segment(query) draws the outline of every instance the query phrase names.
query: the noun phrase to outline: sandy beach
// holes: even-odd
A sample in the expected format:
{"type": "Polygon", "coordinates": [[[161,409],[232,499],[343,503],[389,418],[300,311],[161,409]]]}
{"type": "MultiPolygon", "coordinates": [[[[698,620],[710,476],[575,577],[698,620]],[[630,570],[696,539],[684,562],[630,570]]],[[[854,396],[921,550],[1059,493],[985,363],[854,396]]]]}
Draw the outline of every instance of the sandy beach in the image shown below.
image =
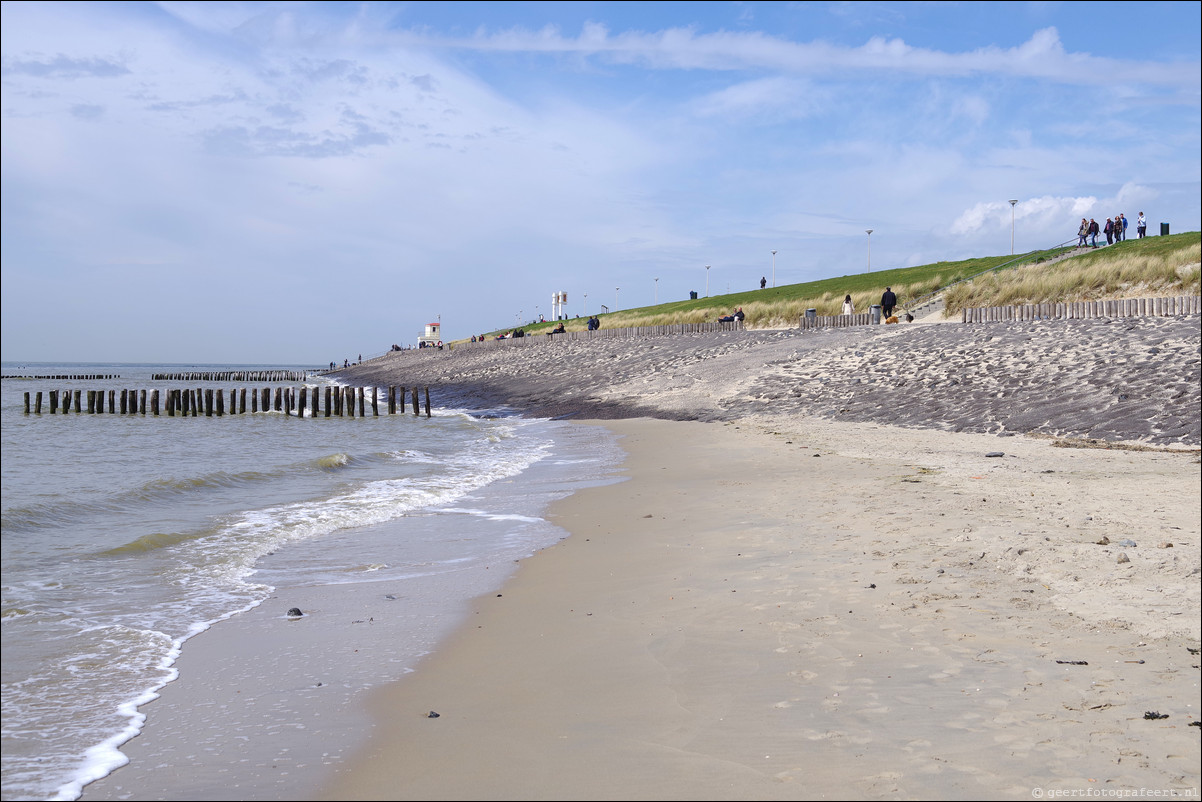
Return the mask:
{"type": "Polygon", "coordinates": [[[362,720],[363,742],[333,744],[319,767],[284,765],[288,744],[321,735],[308,708],[304,726],[280,706],[279,740],[205,746],[190,742],[187,720],[238,692],[258,693],[266,670],[275,686],[302,689],[306,675],[282,655],[349,653],[382,660],[388,655],[387,603],[329,588],[281,589],[277,599],[195,638],[179,663],[191,675],[221,674],[235,657],[270,651],[272,659],[249,661],[234,684],[177,680],[157,703],[174,718],[180,747],[157,767],[142,759],[85,790],[84,799],[299,799],[296,783],[323,799],[1027,799],[1060,795],[1199,797],[1200,503],[1198,494],[1200,407],[1199,319],[1193,318],[865,328],[812,333],[779,331],[449,352],[404,352],[345,371],[347,380],[430,386],[435,400],[476,398],[612,429],[626,454],[624,481],[583,490],[553,505],[549,516],[571,536],[522,562],[501,592],[477,599],[463,625],[412,674],[374,694],[363,708],[338,712],[362,720]],[[328,624],[275,630],[270,644],[255,635],[294,602],[326,609],[328,624]],[[205,750],[238,755],[215,763],[205,750]]]}
{"type": "Polygon", "coordinates": [[[1015,799],[1061,790],[1152,789],[1198,794],[1198,663],[1198,532],[1197,456],[1054,448],[1048,441],[897,430],[814,421],[766,421],[760,426],[662,422],[642,419],[612,423],[630,454],[628,482],[576,493],[553,512],[572,537],[526,561],[502,595],[480,600],[473,623],[411,677],[375,697],[378,721],[370,748],[325,792],[324,799],[770,799],[835,798],[1015,799]]]}

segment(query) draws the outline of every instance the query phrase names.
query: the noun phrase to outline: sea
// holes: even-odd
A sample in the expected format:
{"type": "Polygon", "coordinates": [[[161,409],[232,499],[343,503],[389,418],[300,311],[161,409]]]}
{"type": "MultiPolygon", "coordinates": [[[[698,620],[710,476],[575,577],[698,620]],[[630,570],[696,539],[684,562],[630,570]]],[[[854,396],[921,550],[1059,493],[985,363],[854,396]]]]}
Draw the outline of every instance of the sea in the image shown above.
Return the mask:
{"type": "Polygon", "coordinates": [[[401,601],[413,609],[386,671],[359,678],[364,689],[398,679],[463,621],[470,600],[499,588],[507,574],[480,566],[511,564],[567,536],[543,517],[549,503],[585,487],[616,481],[621,452],[613,436],[601,427],[522,417],[511,410],[444,408],[433,390],[430,415],[371,413],[361,417],[301,417],[276,411],[191,417],[144,414],[49,412],[49,392],[171,389],[318,388],[338,382],[309,366],[4,363],[0,425],[2,469],[2,755],[0,793],[4,799],[77,800],[88,783],[119,771],[128,761],[120,746],[141,733],[161,691],[178,676],[174,665],[195,635],[262,604],[278,585],[372,583],[413,589],[401,601]],[[282,382],[155,379],[160,374],[295,370],[306,377],[282,382]],[[25,394],[43,393],[42,412],[25,412],[25,394]],[[36,378],[104,375],[111,378],[36,378]]]}

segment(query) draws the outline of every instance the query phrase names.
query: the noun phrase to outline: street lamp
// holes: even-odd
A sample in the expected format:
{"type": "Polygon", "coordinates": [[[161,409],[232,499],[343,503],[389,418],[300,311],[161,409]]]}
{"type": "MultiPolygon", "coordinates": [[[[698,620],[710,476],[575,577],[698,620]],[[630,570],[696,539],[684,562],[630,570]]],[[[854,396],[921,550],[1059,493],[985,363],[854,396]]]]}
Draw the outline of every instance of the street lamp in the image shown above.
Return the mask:
{"type": "Polygon", "coordinates": [[[868,236],[868,268],[867,272],[871,272],[871,235],[874,231],[871,229],[867,229],[866,232],[868,236]]]}
{"type": "Polygon", "coordinates": [[[705,265],[706,273],[706,297],[709,297],[709,272],[711,265],[705,265]]]}
{"type": "Polygon", "coordinates": [[[582,293],[583,301],[583,312],[587,317],[587,293],[582,293]]]}
{"type": "Polygon", "coordinates": [[[772,256],[772,285],[775,289],[776,284],[775,273],[775,255],[777,254],[777,250],[771,250],[772,256]]]}
{"type": "Polygon", "coordinates": [[[618,294],[621,287],[615,287],[615,312],[619,309],[618,299],[618,294]]]}
{"type": "Polygon", "coordinates": [[[654,280],[655,284],[654,285],[654,304],[658,306],[658,282],[659,278],[657,276],[654,280]]]}
{"type": "Polygon", "coordinates": [[[1011,253],[1014,254],[1014,208],[1017,202],[1017,199],[1010,199],[1008,202],[1010,203],[1012,211],[1012,249],[1011,253]]]}

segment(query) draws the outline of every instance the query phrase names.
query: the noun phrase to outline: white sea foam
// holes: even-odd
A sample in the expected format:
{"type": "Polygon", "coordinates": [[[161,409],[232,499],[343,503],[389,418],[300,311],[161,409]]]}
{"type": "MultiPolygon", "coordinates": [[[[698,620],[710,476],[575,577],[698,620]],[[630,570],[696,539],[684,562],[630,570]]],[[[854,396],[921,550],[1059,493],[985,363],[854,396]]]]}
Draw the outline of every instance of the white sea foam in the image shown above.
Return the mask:
{"type": "MultiPolygon", "coordinates": [[[[410,415],[304,421],[283,415],[229,416],[221,420],[68,416],[31,420],[20,416],[6,384],[2,433],[4,462],[3,597],[5,667],[2,776],[5,797],[75,799],[84,786],[126,762],[120,746],[143,729],[143,706],[175,678],[175,661],[191,636],[264,602],[277,582],[401,582],[434,618],[415,622],[415,652],[428,651],[440,605],[480,590],[469,579],[480,565],[506,565],[562,536],[540,517],[547,500],[571,490],[563,475],[590,482],[613,455],[596,446],[597,432],[588,432],[588,445],[571,445],[572,425],[505,418],[476,419],[460,411],[441,411],[429,419],[410,415]]],[[[132,369],[105,371],[124,374],[114,387],[138,386],[132,369]]],[[[397,661],[395,671],[409,670],[408,658],[397,661]]],[[[54,373],[96,373],[67,368],[54,373]]]]}

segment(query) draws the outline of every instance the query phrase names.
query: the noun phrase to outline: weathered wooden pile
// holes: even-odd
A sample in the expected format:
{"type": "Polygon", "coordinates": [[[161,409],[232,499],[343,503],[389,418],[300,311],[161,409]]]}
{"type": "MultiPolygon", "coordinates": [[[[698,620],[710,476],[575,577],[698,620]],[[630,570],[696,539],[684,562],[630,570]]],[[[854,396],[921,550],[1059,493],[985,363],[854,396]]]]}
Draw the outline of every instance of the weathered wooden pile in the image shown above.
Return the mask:
{"type": "MultiPolygon", "coordinates": [[[[50,390],[47,395],[49,413],[107,414],[160,416],[161,403],[167,417],[207,417],[246,414],[249,397],[250,414],[275,412],[297,417],[367,417],[369,405],[372,417],[380,416],[382,405],[386,414],[405,414],[407,388],[393,386],[387,387],[382,400],[379,387],[327,387],[321,388],[302,388],[281,387],[271,388],[237,388],[229,390],[227,407],[225,391],[220,388],[89,390],[50,390]]],[[[43,392],[24,392],[24,410],[26,414],[43,414],[43,392]]],[[[421,407],[418,386],[411,389],[411,406],[414,415],[420,415],[421,407]]],[[[429,388],[424,387],[424,406],[426,417],[432,415],[429,388]]]]}

